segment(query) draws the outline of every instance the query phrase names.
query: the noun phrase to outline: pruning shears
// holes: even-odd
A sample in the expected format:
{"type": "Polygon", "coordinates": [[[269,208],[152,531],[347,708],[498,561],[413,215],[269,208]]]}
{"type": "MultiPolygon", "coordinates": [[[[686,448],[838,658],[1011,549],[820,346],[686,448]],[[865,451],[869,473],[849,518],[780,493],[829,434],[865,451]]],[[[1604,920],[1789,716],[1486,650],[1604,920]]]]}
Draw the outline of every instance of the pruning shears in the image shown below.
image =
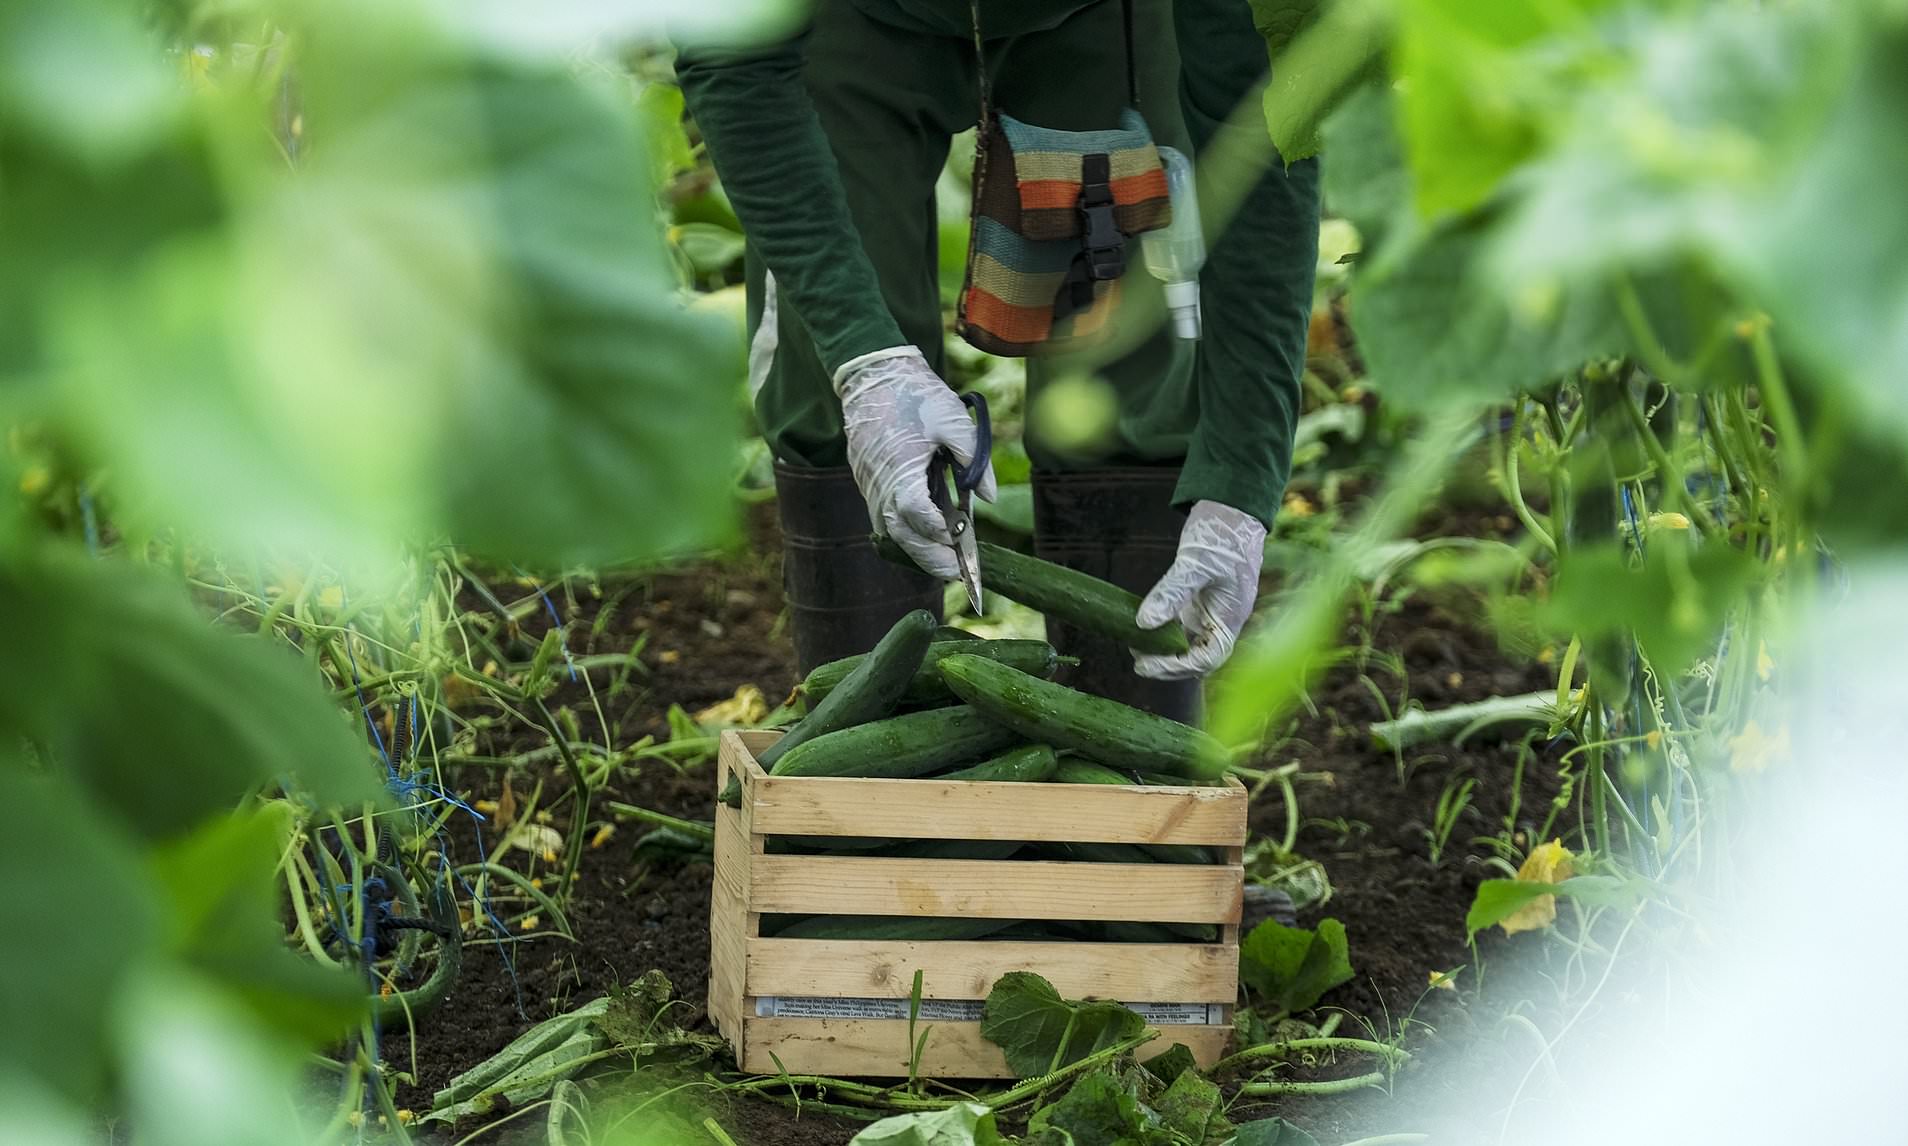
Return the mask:
{"type": "Polygon", "coordinates": [[[978,393],[961,394],[961,402],[975,411],[976,435],[972,459],[964,468],[946,448],[938,451],[930,464],[928,485],[931,498],[943,516],[953,541],[962,584],[966,590],[972,613],[977,616],[983,614],[978,547],[971,510],[973,493],[987,470],[991,455],[991,422],[985,397],[978,393]],[[950,495],[949,478],[954,488],[950,495]]]}

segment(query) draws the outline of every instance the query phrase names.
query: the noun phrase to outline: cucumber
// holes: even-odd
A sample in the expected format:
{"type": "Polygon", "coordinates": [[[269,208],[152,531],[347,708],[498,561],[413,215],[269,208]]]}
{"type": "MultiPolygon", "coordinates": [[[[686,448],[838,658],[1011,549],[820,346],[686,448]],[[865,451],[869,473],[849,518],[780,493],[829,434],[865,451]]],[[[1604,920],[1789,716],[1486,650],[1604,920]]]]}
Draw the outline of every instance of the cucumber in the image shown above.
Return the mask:
{"type": "Polygon", "coordinates": [[[895,844],[879,853],[885,856],[904,858],[991,860],[1010,859],[1026,846],[1022,841],[966,840],[915,840],[895,844]]]}
{"type": "Polygon", "coordinates": [[[959,627],[944,624],[936,628],[933,640],[937,642],[960,641],[979,641],[984,639],[977,634],[959,627]]]}
{"type": "Polygon", "coordinates": [[[1058,760],[1053,780],[1059,783],[1086,784],[1102,784],[1130,786],[1136,783],[1133,778],[1099,763],[1076,756],[1066,756],[1058,760]]]}
{"type": "MultiPolygon", "coordinates": [[[[1140,652],[1173,655],[1186,653],[1189,647],[1182,626],[1174,620],[1157,629],[1141,629],[1136,619],[1141,597],[1090,575],[987,542],[978,543],[981,582],[984,587],[1056,619],[1096,634],[1113,638],[1140,652]]],[[[876,546],[884,558],[912,567],[913,561],[886,536],[876,536],[876,546]]]]}
{"type": "MultiPolygon", "coordinates": [[[[957,702],[939,671],[939,659],[957,652],[989,657],[1041,677],[1051,677],[1062,662],[1053,647],[1045,641],[1021,639],[973,640],[937,640],[931,643],[901,698],[901,703],[915,705],[951,704],[957,702]]],[[[865,659],[861,654],[818,665],[798,686],[809,705],[817,705],[834,693],[865,659]]]]}
{"type": "Polygon", "coordinates": [[[775,771],[774,765],[787,753],[818,737],[885,717],[894,711],[923,661],[939,621],[928,610],[916,610],[902,617],[864,658],[801,721],[757,758],[764,770],[775,771]]]}
{"type": "Polygon", "coordinates": [[[821,854],[866,854],[891,845],[893,841],[889,839],[868,837],[791,835],[791,836],[768,836],[765,847],[768,854],[816,855],[821,854]]]}
{"type": "Polygon", "coordinates": [[[1076,862],[1123,863],[1208,864],[1216,861],[1207,848],[1198,845],[1176,844],[1139,844],[1072,842],[1048,845],[1045,850],[1057,859],[1076,862]]]}
{"type": "Polygon", "coordinates": [[[985,762],[935,777],[939,779],[1000,782],[1036,782],[1048,780],[1054,776],[1059,762],[1053,750],[1047,746],[1035,744],[1018,747],[985,762]]]}
{"type": "Polygon", "coordinates": [[[1222,779],[1229,761],[1225,747],[1203,731],[1108,699],[1079,692],[980,657],[956,654],[942,659],[941,668],[952,690],[972,707],[1033,741],[1073,749],[1096,761],[1112,767],[1151,771],[1203,780],[1222,779]]]}
{"type": "Polygon", "coordinates": [[[764,919],[764,932],[776,938],[882,940],[956,940],[981,938],[1005,929],[1016,921],[997,919],[844,915],[795,916],[768,917],[764,919]],[[770,931],[771,921],[790,920],[776,930],[770,931]]]}
{"type": "MultiPolygon", "coordinates": [[[[1016,732],[966,705],[910,713],[835,731],[808,741],[780,758],[771,772],[778,776],[845,776],[905,779],[920,776],[1007,748],[1022,739],[1016,732]]],[[[971,658],[989,664],[984,658],[971,658]]]]}

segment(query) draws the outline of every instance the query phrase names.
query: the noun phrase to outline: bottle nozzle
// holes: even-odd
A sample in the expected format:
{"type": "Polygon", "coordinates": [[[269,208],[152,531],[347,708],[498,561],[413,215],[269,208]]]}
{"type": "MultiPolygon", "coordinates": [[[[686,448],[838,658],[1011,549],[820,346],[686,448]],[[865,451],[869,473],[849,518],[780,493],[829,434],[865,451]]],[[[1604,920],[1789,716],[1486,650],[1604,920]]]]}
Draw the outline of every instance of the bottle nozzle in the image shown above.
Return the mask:
{"type": "Polygon", "coordinates": [[[1175,336],[1180,339],[1190,341],[1199,339],[1201,332],[1201,314],[1198,280],[1172,282],[1165,284],[1165,299],[1171,314],[1175,336]]]}

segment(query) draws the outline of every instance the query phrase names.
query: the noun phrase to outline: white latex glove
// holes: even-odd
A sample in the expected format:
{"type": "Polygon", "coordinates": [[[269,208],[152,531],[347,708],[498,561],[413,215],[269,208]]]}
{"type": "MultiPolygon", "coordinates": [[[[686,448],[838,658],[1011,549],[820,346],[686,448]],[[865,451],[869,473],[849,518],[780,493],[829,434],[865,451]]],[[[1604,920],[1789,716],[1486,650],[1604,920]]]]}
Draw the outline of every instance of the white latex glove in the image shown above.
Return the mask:
{"type": "MultiPolygon", "coordinates": [[[[873,528],[893,539],[927,573],[950,581],[960,577],[953,542],[942,514],[930,497],[928,483],[929,462],[943,446],[965,466],[973,457],[977,428],[966,407],[915,347],[909,346],[874,352],[846,362],[836,373],[833,387],[841,400],[849,463],[857,485],[867,503],[873,528]]],[[[996,486],[990,462],[975,492],[982,500],[994,501],[996,486]]]]}
{"type": "Polygon", "coordinates": [[[1154,655],[1135,652],[1135,672],[1144,677],[1169,680],[1204,676],[1223,664],[1231,654],[1238,635],[1249,619],[1257,596],[1266,532],[1265,527],[1253,516],[1215,501],[1197,501],[1182,529],[1175,562],[1143,600],[1136,617],[1141,628],[1156,629],[1177,618],[1186,631],[1191,649],[1183,655],[1154,655]]]}

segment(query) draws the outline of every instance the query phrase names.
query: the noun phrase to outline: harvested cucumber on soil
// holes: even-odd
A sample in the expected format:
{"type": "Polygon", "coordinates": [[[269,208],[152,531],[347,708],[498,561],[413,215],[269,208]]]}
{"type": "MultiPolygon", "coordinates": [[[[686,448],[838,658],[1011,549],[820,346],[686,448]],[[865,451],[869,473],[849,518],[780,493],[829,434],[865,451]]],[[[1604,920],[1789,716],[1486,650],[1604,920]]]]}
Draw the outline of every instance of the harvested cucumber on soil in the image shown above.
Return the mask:
{"type": "Polygon", "coordinates": [[[1033,744],[1012,749],[983,763],[944,774],[935,779],[1002,782],[1038,782],[1052,779],[1058,767],[1059,761],[1053,749],[1045,745],[1033,744]]]}
{"type": "MultiPolygon", "coordinates": [[[[988,657],[1041,677],[1051,677],[1063,661],[1046,641],[1025,639],[971,640],[956,641],[937,640],[931,643],[901,698],[902,703],[914,705],[951,704],[956,700],[939,671],[939,661],[946,655],[961,653],[988,657]]],[[[817,705],[833,694],[866,659],[868,655],[857,655],[817,665],[798,687],[810,705],[817,705]]]]}
{"type": "MultiPolygon", "coordinates": [[[[839,776],[899,779],[918,777],[999,751],[1023,739],[1016,731],[965,705],[906,714],[829,733],[805,743],[781,757],[772,771],[776,776],[839,776]]],[[[970,658],[990,665],[984,658],[970,658]]]]}
{"type": "Polygon", "coordinates": [[[1111,767],[1152,771],[1213,781],[1225,775],[1229,757],[1222,744],[1201,730],[1104,698],[1082,693],[983,658],[958,654],[942,658],[941,669],[951,688],[969,705],[1032,741],[1074,750],[1111,767]]]}
{"type": "MultiPolygon", "coordinates": [[[[1135,618],[1142,598],[1093,576],[983,541],[978,545],[981,582],[985,588],[1040,612],[1093,633],[1113,638],[1140,652],[1169,655],[1183,654],[1190,648],[1182,626],[1174,620],[1157,629],[1142,629],[1135,618]]],[[[874,542],[884,558],[911,567],[913,561],[888,538],[878,535],[874,542]]]]}
{"type": "Polygon", "coordinates": [[[928,610],[915,610],[900,619],[871,651],[847,673],[820,703],[785,735],[760,754],[757,762],[773,773],[775,764],[788,752],[817,737],[882,718],[893,712],[921,666],[938,622],[928,610]]]}
{"type": "Polygon", "coordinates": [[[1011,920],[968,918],[936,918],[885,916],[826,915],[798,917],[782,916],[763,916],[762,933],[777,938],[944,941],[981,938],[1003,930],[1015,922],[1011,920]]]}

